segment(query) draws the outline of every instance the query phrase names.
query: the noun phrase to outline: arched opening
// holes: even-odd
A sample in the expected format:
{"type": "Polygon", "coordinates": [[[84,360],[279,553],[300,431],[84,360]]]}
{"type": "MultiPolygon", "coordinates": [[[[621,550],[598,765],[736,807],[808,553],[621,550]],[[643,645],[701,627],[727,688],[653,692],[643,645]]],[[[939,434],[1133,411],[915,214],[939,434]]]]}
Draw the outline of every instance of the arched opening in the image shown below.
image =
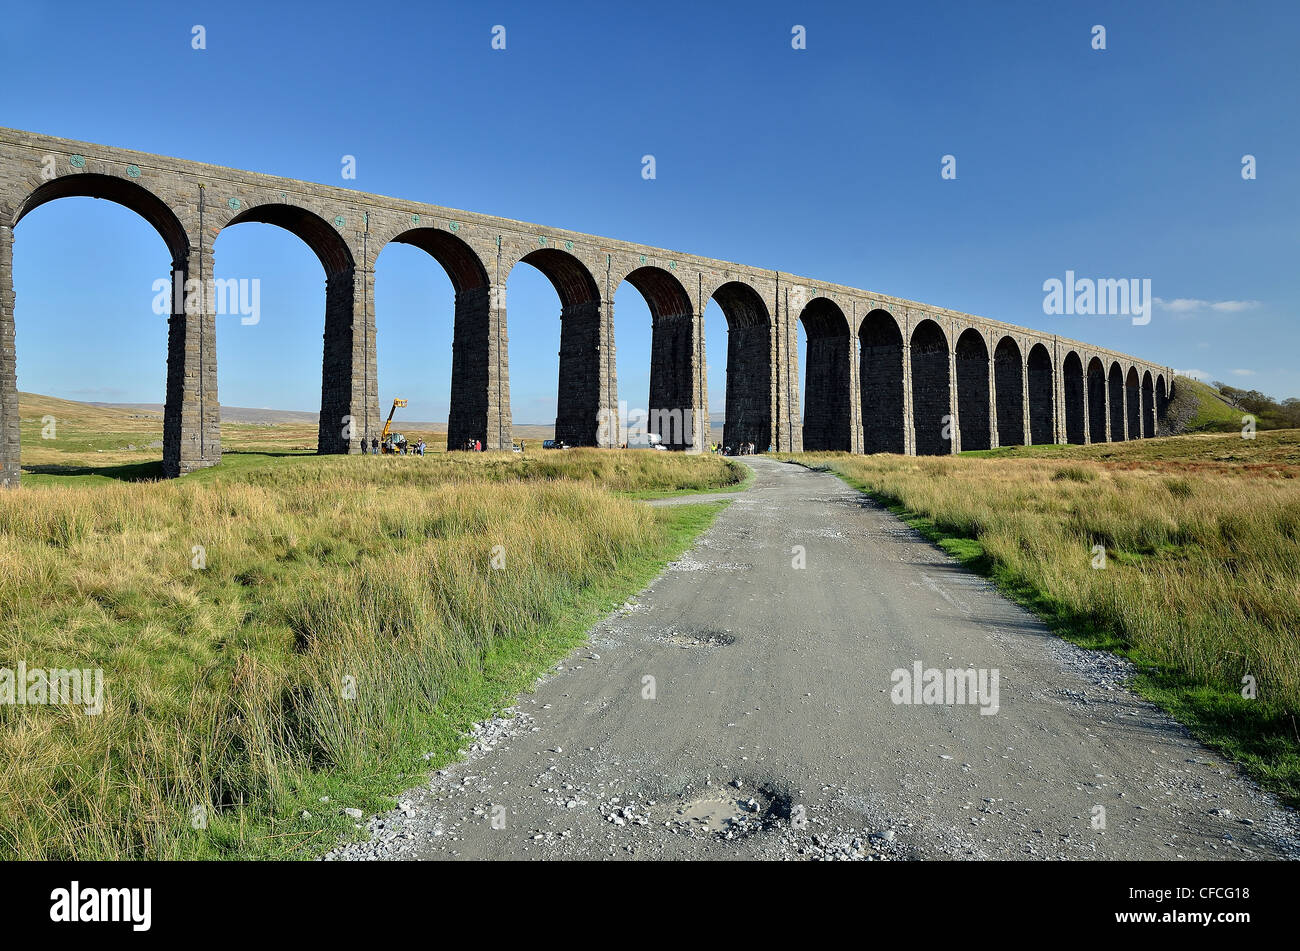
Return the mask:
{"type": "Polygon", "coordinates": [[[1141,419],[1141,405],[1140,382],[1138,374],[1135,367],[1131,366],[1125,379],[1126,399],[1127,439],[1138,439],[1142,438],[1141,419]]]}
{"type": "Polygon", "coordinates": [[[1126,423],[1124,375],[1118,363],[1113,362],[1109,372],[1109,403],[1110,437],[1112,443],[1126,440],[1125,429],[1126,423]]]}
{"type": "Polygon", "coordinates": [[[1108,441],[1106,383],[1105,370],[1099,358],[1094,357],[1088,364],[1088,395],[1089,441],[1093,443],[1103,443],[1108,441]]]}
{"type": "Polygon", "coordinates": [[[753,443],[757,452],[765,452],[772,444],[772,420],[771,416],[772,382],[771,378],[772,326],[767,306],[755,288],[739,282],[727,282],[712,294],[726,318],[728,332],[723,443],[734,450],[745,443],[753,443]]]}
{"type": "Polygon", "coordinates": [[[867,314],[859,330],[860,352],[860,393],[864,440],[863,447],[866,453],[906,453],[904,382],[903,336],[893,316],[885,310],[877,309],[867,314]]]}
{"type": "Polygon", "coordinates": [[[189,240],[181,223],[164,201],[142,186],[131,181],[114,176],[91,173],[82,173],[53,179],[36,188],[21,205],[13,223],[13,228],[35,209],[58,198],[81,197],[103,199],[128,208],[146,220],[165,242],[174,264],[183,264],[190,249],[189,240]]]}
{"type": "Polygon", "coordinates": [[[1011,336],[1004,336],[997,345],[994,352],[994,376],[996,400],[996,419],[999,446],[1022,445],[1026,443],[1024,428],[1024,372],[1020,348],[1011,336]]]}
{"type": "MultiPolygon", "coordinates": [[[[693,305],[685,289],[671,272],[648,264],[629,273],[625,280],[641,297],[650,317],[649,354],[634,341],[632,348],[628,349],[628,320],[621,319],[619,325],[620,378],[624,394],[648,393],[648,400],[644,407],[647,414],[646,426],[649,432],[656,434],[669,449],[682,450],[695,447],[697,437],[708,443],[708,434],[699,431],[704,421],[695,419],[694,406],[706,406],[697,390],[697,366],[702,358],[699,341],[695,339],[693,305]],[[630,388],[622,360],[625,355],[634,357],[630,364],[639,368],[630,388]]],[[[617,312],[622,319],[623,312],[621,303],[617,312]]]]}
{"type": "Polygon", "coordinates": [[[1029,404],[1030,444],[1049,444],[1054,441],[1053,422],[1055,414],[1053,368],[1050,354],[1044,344],[1038,343],[1031,347],[1027,364],[1029,404]]]}
{"type": "Polygon", "coordinates": [[[918,323],[912,334],[910,347],[914,436],[916,455],[938,455],[952,453],[951,393],[949,371],[949,351],[946,337],[938,324],[927,318],[918,323]]]}
{"type": "MultiPolygon", "coordinates": [[[[464,241],[441,229],[417,227],[397,235],[380,251],[375,267],[377,363],[383,385],[378,391],[380,418],[386,417],[396,396],[410,400],[400,430],[410,430],[411,424],[447,422],[447,449],[459,450],[476,441],[490,448],[508,448],[510,439],[508,404],[500,411],[502,395],[494,384],[506,374],[491,364],[498,352],[503,360],[505,353],[492,345],[505,316],[493,312],[488,274],[477,254],[464,241]],[[440,267],[426,267],[430,256],[440,267]]],[[[368,433],[372,448],[379,433],[368,433]]]]}
{"type": "Polygon", "coordinates": [[[1085,424],[1085,411],[1087,400],[1082,363],[1078,354],[1072,351],[1067,354],[1063,363],[1063,378],[1066,442],[1073,444],[1084,444],[1087,440],[1085,424]]]}
{"type": "Polygon", "coordinates": [[[798,317],[807,337],[803,405],[803,447],[805,451],[835,451],[848,452],[852,450],[851,417],[851,382],[853,351],[853,340],[847,319],[841,309],[832,301],[824,297],[816,297],[805,306],[798,317]]]}
{"type": "MultiPolygon", "coordinates": [[[[36,422],[19,442],[19,405],[0,440],[15,439],[0,462],[0,479],[15,485],[21,470],[58,473],[90,464],[129,479],[179,474],[184,370],[184,315],[177,317],[173,281],[185,282],[189,243],[178,220],[156,196],[134,183],[105,175],[77,174],[40,185],[19,208],[14,221],[0,221],[0,297],[12,312],[16,334],[5,343],[14,348],[16,387],[21,393],[21,415],[36,422]],[[162,420],[132,422],[126,413],[121,441],[89,443],[118,435],[103,430],[101,422],[81,419],[83,411],[60,402],[147,403],[163,406],[162,420]],[[50,207],[29,218],[31,212],[49,203],[50,207]]],[[[219,434],[215,425],[193,431],[195,460],[219,455],[219,434]]],[[[208,394],[194,378],[190,395],[216,399],[215,379],[208,394]]]]}
{"type": "Polygon", "coordinates": [[[960,450],[982,450],[991,448],[989,404],[989,355],[983,336],[975,329],[969,328],[959,336],[955,350],[960,450]]]}
{"type": "MultiPolygon", "coordinates": [[[[605,321],[598,285],[588,269],[577,257],[556,248],[539,248],[520,259],[542,273],[560,299],[560,339],[556,396],[554,404],[554,439],[572,446],[599,446],[601,435],[607,435],[607,444],[612,444],[616,428],[609,426],[601,432],[601,408],[617,409],[617,371],[611,320],[605,321]]],[[[525,387],[525,400],[515,406],[515,415],[532,424],[547,404],[545,379],[529,374],[531,360],[517,360],[517,355],[545,351],[544,339],[553,339],[553,329],[546,321],[519,320],[520,296],[515,293],[517,266],[510,276],[510,297],[513,302],[510,345],[515,384],[525,387]]],[[[527,291],[526,306],[539,304],[542,297],[535,282],[526,279],[518,282],[527,291]]]]}
{"type": "Polygon", "coordinates": [[[1142,403],[1142,432],[1143,438],[1153,438],[1155,433],[1154,391],[1152,373],[1148,370],[1143,374],[1141,395],[1142,403]]]}
{"type": "Polygon", "coordinates": [[[1158,374],[1156,380],[1155,404],[1156,420],[1156,432],[1161,434],[1162,430],[1168,431],[1166,422],[1168,405],[1170,397],[1164,375],[1158,374]]]}
{"type": "Polygon", "coordinates": [[[364,319],[356,323],[356,270],[351,250],[337,229],[310,211],[295,206],[275,203],[248,208],[230,219],[218,236],[213,259],[219,282],[244,295],[245,281],[256,283],[260,313],[234,320],[227,307],[217,304],[218,316],[226,315],[221,326],[232,332],[218,334],[218,353],[223,392],[229,405],[276,406],[286,409],[308,409],[315,387],[302,381],[315,379],[313,366],[321,368],[317,451],[323,453],[358,451],[378,407],[354,404],[354,383],[358,383],[367,404],[372,387],[363,378],[374,371],[365,356],[369,346],[359,336],[368,332],[364,319]],[[320,326],[311,293],[304,290],[315,280],[308,256],[285,254],[286,244],[271,230],[241,229],[238,238],[227,237],[237,225],[265,224],[294,234],[315,256],[326,274],[324,330],[320,339],[306,329],[320,326]],[[305,342],[321,339],[321,349],[305,342]]]}

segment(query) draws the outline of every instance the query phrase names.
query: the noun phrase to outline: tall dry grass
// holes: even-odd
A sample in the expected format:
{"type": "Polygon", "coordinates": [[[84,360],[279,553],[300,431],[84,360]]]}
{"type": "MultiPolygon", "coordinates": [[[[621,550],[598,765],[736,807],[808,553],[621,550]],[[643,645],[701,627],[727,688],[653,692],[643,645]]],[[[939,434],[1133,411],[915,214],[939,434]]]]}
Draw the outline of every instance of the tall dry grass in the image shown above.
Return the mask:
{"type": "Polygon", "coordinates": [[[643,452],[631,460],[569,454],[545,463],[498,457],[303,460],[301,465],[168,483],[0,492],[0,667],[103,668],[106,708],[96,717],[71,707],[0,707],[0,856],[31,858],[174,857],[236,853],[244,825],[275,814],[310,775],[333,770],[365,773],[437,713],[440,698],[493,652],[528,659],[539,631],[560,622],[577,597],[664,548],[666,528],[656,513],[598,487],[605,481],[637,490],[696,477],[686,470],[710,462],[643,452]],[[190,822],[196,808],[210,817],[208,834],[197,835],[190,822]],[[192,568],[195,545],[205,551],[206,568],[192,568]],[[492,568],[493,548],[500,545],[506,567],[492,568]],[[345,699],[346,677],[356,683],[355,700],[345,699]]]}

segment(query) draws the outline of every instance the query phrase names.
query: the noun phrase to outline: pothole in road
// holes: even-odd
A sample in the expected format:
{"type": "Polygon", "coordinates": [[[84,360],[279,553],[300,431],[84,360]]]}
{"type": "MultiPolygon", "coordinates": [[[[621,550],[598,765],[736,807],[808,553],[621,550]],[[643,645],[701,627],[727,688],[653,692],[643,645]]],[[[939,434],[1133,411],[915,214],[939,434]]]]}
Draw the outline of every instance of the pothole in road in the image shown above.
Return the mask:
{"type": "Polygon", "coordinates": [[[668,813],[663,823],[666,827],[677,833],[690,836],[710,836],[726,840],[732,840],[757,833],[779,822],[788,821],[790,814],[790,802],[787,798],[766,787],[751,789],[729,786],[719,789],[711,788],[701,794],[686,798],[668,813]]]}
{"type": "Polygon", "coordinates": [[[708,648],[729,646],[735,643],[735,636],[725,631],[702,629],[670,629],[652,634],[655,639],[684,648],[708,648]]]}

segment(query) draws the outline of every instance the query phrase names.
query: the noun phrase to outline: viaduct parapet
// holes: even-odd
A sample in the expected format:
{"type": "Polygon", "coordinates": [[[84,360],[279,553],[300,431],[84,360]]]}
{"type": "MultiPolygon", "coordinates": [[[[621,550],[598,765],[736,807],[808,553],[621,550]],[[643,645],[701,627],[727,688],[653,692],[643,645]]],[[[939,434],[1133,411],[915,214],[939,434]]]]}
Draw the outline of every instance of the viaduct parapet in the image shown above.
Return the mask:
{"type": "Polygon", "coordinates": [[[556,438],[573,445],[616,445],[619,403],[615,363],[614,293],[625,280],[643,294],[652,316],[650,425],[672,449],[698,450],[710,441],[703,314],[710,298],[718,303],[728,323],[725,445],[752,442],[762,449],[940,454],[1012,444],[1113,441],[1149,437],[1161,431],[1173,379],[1171,368],[1040,331],[823,281],[513,220],[201,163],[0,128],[0,483],[18,485],[20,468],[12,258],[15,229],[30,211],[59,197],[84,196],[111,200],[137,212],[157,230],[171,253],[173,278],[202,291],[176,297],[169,320],[164,423],[164,471],[171,477],[218,463],[221,454],[216,360],[217,300],[213,243],[222,229],[250,221],[277,225],[300,237],[318,257],[326,277],[319,452],[354,453],[380,432],[373,264],[391,241],[421,247],[448,272],[455,295],[448,447],[480,439],[488,449],[508,449],[512,442],[505,286],[510,271],[521,261],[537,267],[555,287],[561,302],[556,438]],[[807,335],[806,406],[800,410],[797,324],[802,321],[807,335]]]}

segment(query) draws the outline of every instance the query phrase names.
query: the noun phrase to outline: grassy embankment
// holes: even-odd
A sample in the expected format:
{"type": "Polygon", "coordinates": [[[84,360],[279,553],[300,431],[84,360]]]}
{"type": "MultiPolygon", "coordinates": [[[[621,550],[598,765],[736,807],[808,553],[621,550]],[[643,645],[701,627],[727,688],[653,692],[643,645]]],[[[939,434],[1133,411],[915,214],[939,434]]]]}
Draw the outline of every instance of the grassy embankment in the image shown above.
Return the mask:
{"type": "MultiPolygon", "coordinates": [[[[106,700],[98,717],[71,707],[0,707],[0,856],[35,858],[299,857],[319,851],[356,830],[340,809],[382,810],[426,771],[454,760],[467,725],[498,710],[582,640],[590,623],[639,589],[713,519],[717,505],[651,509],[614,494],[715,488],[736,482],[743,474],[724,460],[649,452],[572,451],[560,453],[456,455],[421,458],[232,454],[222,466],[171,482],[132,482],[101,474],[28,476],[20,490],[0,493],[0,666],[103,668],[106,700]],[[207,815],[207,829],[191,828],[196,808],[207,815]],[[194,546],[203,546],[205,567],[194,568],[194,546]],[[495,545],[506,567],[491,567],[495,545]]],[[[64,453],[72,467],[86,462],[84,448],[64,453]]],[[[45,441],[31,452],[58,452],[45,441]]]]}
{"type": "Polygon", "coordinates": [[[887,505],[967,565],[993,578],[1004,591],[1036,611],[1062,636],[1087,647],[1117,651],[1138,663],[1137,690],[1166,708],[1212,746],[1241,764],[1251,775],[1291,803],[1300,804],[1300,448],[1300,430],[1260,432],[1252,442],[1239,436],[1199,435],[1105,445],[1016,447],[949,458],[807,454],[796,457],[801,463],[826,466],[887,505]],[[1250,675],[1258,684],[1257,699],[1242,698],[1243,678],[1250,675]],[[1105,546],[1105,570],[1092,568],[1095,545],[1105,546]]]}

